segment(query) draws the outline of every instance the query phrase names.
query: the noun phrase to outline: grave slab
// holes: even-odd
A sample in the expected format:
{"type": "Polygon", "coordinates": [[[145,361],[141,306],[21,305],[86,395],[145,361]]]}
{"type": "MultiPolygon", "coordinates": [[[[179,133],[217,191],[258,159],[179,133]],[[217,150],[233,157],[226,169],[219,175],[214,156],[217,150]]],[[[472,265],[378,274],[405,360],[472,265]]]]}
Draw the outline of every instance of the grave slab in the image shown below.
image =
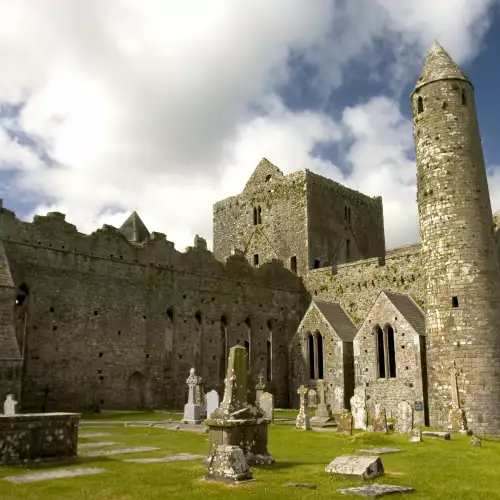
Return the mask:
{"type": "Polygon", "coordinates": [[[358,453],[360,453],[376,455],[382,454],[393,453],[402,451],[401,449],[385,448],[373,448],[371,449],[365,449],[357,450],[358,453]]]}
{"type": "Polygon", "coordinates": [[[446,440],[451,440],[451,438],[450,433],[446,432],[430,431],[423,431],[422,434],[423,436],[439,438],[446,440]]]}
{"type": "Polygon", "coordinates": [[[127,459],[123,462],[140,463],[158,463],[178,461],[184,461],[200,459],[204,458],[204,455],[182,454],[176,455],[170,455],[165,457],[153,458],[131,459],[127,459]]]}
{"type": "Polygon", "coordinates": [[[384,474],[384,469],[380,457],[376,456],[341,456],[334,459],[331,463],[326,466],[325,471],[330,474],[339,475],[345,477],[351,477],[366,480],[375,478],[384,474]]]}
{"type": "Polygon", "coordinates": [[[53,471],[38,472],[15,476],[11,476],[4,478],[4,479],[13,483],[19,483],[17,484],[62,478],[66,478],[87,475],[91,475],[106,472],[106,469],[92,468],[74,468],[70,469],[61,469],[53,471]]]}
{"type": "Polygon", "coordinates": [[[285,486],[289,486],[293,487],[311,489],[317,489],[317,485],[309,483],[304,483],[288,482],[290,483],[285,483],[285,486]]]}
{"type": "Polygon", "coordinates": [[[371,484],[366,486],[360,487],[356,487],[336,490],[343,494],[354,495],[358,495],[367,498],[377,498],[385,495],[399,493],[405,493],[412,492],[415,490],[412,488],[393,485],[371,484]]]}
{"type": "Polygon", "coordinates": [[[135,453],[150,451],[155,451],[160,450],[160,448],[154,447],[131,447],[129,448],[123,448],[108,450],[101,450],[89,451],[81,454],[87,456],[101,456],[122,454],[135,453]]]}
{"type": "Polygon", "coordinates": [[[81,444],[77,447],[80,449],[95,448],[110,446],[118,445],[122,445],[124,443],[120,442],[116,442],[111,441],[107,442],[94,442],[81,444]]]}
{"type": "Polygon", "coordinates": [[[84,434],[79,434],[78,438],[88,438],[107,437],[112,435],[109,433],[82,433],[84,434]]]}

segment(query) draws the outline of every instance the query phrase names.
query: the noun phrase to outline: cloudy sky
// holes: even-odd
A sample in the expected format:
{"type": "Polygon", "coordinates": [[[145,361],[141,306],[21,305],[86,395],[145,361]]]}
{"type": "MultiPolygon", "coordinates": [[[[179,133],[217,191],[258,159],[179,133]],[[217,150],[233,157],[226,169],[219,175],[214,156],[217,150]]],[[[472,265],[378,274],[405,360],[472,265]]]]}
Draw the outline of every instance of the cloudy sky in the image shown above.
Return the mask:
{"type": "Polygon", "coordinates": [[[192,242],[196,232],[212,243],[212,203],[240,192],[260,159],[266,157],[286,173],[307,168],[367,194],[383,196],[387,246],[392,247],[418,241],[415,168],[409,96],[435,37],[473,79],[489,177],[493,210],[500,210],[500,100],[497,89],[500,76],[500,0],[181,0],[0,0],[0,197],[23,221],[50,211],[60,211],[83,232],[89,233],[106,223],[119,226],[135,208],[151,231],[165,232],[181,251],[192,242]]]}

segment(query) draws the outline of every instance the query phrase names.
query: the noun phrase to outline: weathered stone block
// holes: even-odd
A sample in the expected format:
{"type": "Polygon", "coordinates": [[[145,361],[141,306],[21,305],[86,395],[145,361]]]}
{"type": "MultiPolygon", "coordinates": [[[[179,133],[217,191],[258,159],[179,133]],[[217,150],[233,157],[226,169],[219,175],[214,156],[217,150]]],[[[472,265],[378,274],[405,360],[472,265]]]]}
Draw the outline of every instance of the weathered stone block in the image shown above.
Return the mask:
{"type": "Polygon", "coordinates": [[[334,459],[325,469],[327,473],[337,475],[348,477],[352,477],[365,480],[376,478],[384,474],[384,469],[380,457],[376,456],[366,456],[361,457],[357,456],[341,456],[334,459]]]}
{"type": "Polygon", "coordinates": [[[251,471],[245,457],[243,450],[237,446],[231,445],[220,445],[212,453],[205,478],[206,480],[219,481],[229,483],[236,483],[253,480],[251,471]]]}

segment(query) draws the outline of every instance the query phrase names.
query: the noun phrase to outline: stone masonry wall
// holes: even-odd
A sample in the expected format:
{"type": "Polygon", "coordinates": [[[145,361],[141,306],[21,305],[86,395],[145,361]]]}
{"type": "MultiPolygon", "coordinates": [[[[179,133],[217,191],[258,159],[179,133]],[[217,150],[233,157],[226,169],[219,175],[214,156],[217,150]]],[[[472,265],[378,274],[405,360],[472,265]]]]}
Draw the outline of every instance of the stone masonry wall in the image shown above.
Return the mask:
{"type": "MultiPolygon", "coordinates": [[[[386,409],[389,416],[395,416],[398,404],[401,400],[406,400],[415,408],[414,401],[424,401],[421,364],[419,336],[407,321],[397,310],[386,296],[382,294],[361,326],[354,341],[354,364],[356,387],[363,387],[372,406],[377,403],[386,409]],[[395,337],[396,372],[396,378],[380,378],[378,373],[377,354],[377,339],[375,333],[376,325],[383,329],[387,324],[393,328],[395,337]]],[[[415,411],[415,424],[424,425],[424,411],[415,411]]]]}
{"type": "Polygon", "coordinates": [[[322,176],[306,171],[307,181],[307,192],[309,267],[313,269],[315,260],[319,261],[320,267],[331,265],[334,261],[338,264],[374,257],[385,257],[385,242],[382,203],[381,197],[372,198],[350,189],[322,176]]]}
{"type": "Polygon", "coordinates": [[[106,226],[88,236],[77,232],[75,227],[65,221],[63,214],[53,213],[29,223],[20,222],[12,212],[2,208],[0,215],[6,251],[16,286],[28,291],[28,298],[16,307],[18,339],[24,339],[23,409],[42,411],[86,408],[95,404],[105,408],[183,407],[187,396],[186,380],[193,365],[208,387],[221,389],[225,373],[221,363],[229,347],[248,338],[247,318],[250,324],[251,386],[257,382],[257,376],[266,366],[269,325],[272,329],[273,380],[271,386],[277,405],[286,406],[288,401],[288,344],[307,306],[307,294],[301,285],[299,278],[275,261],[254,270],[242,257],[232,256],[225,264],[217,262],[202,240],[184,253],[177,252],[162,233],[153,233],[150,241],[141,245],[129,243],[116,228],[106,226]],[[227,326],[227,347],[223,341],[223,315],[227,326]]]}
{"type": "MultiPolygon", "coordinates": [[[[493,223],[481,142],[472,86],[468,81],[457,79],[443,79],[442,71],[437,78],[417,88],[412,97],[417,168],[418,199],[422,244],[422,259],[426,266],[425,300],[428,355],[430,425],[445,427],[448,422],[448,410],[452,403],[452,366],[456,363],[460,401],[465,410],[469,425],[477,433],[500,434],[500,324],[500,299],[498,258],[492,235],[493,223]],[[418,110],[418,99],[422,98],[422,111],[418,110]]],[[[440,61],[450,62],[442,53],[440,61]]]]}

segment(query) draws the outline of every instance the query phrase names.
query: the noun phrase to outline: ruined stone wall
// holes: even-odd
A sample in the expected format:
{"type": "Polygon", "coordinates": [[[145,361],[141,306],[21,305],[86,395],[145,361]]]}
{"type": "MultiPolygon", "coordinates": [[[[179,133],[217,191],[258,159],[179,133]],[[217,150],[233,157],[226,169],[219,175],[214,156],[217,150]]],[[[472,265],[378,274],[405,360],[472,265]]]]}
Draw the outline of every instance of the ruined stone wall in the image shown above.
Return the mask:
{"type": "MultiPolygon", "coordinates": [[[[371,400],[371,406],[378,403],[386,409],[389,417],[395,417],[397,408],[399,402],[405,400],[415,407],[415,401],[424,402],[421,363],[419,336],[405,318],[400,315],[388,298],[382,295],[361,326],[354,341],[354,359],[355,381],[356,387],[364,388],[367,395],[367,400],[371,400]],[[389,324],[394,330],[396,365],[396,378],[380,378],[378,369],[377,342],[375,329],[378,324],[382,330],[389,324]]],[[[424,411],[416,411],[415,416],[415,422],[424,426],[424,411]]]]}
{"type": "Polygon", "coordinates": [[[53,213],[27,224],[17,220],[12,212],[2,208],[0,214],[6,251],[15,284],[28,290],[28,297],[21,306],[16,306],[18,339],[24,337],[23,408],[39,411],[82,409],[96,404],[104,408],[183,407],[187,393],[186,380],[193,365],[204,379],[207,388],[222,388],[225,364],[220,362],[234,342],[244,340],[248,318],[250,322],[251,385],[255,385],[259,372],[266,367],[266,354],[270,320],[272,325],[273,389],[277,405],[286,406],[288,399],[288,344],[307,305],[306,293],[297,277],[275,261],[254,270],[242,257],[234,256],[224,264],[217,261],[201,239],[198,247],[191,247],[184,253],[177,252],[162,233],[153,233],[150,241],[141,245],[129,243],[116,228],[106,226],[88,236],[78,233],[75,227],[64,220],[64,215],[53,213]],[[226,319],[227,345],[223,341],[221,316],[226,319]]]}
{"type": "MultiPolygon", "coordinates": [[[[448,410],[452,403],[452,381],[450,373],[454,360],[460,374],[458,378],[460,401],[465,411],[470,427],[476,432],[492,434],[500,433],[500,341],[500,278],[497,252],[492,235],[493,221],[472,84],[464,79],[443,79],[442,72],[436,65],[436,80],[428,75],[429,81],[419,82],[412,99],[417,167],[418,202],[422,243],[422,259],[426,266],[426,325],[428,349],[430,423],[434,426],[445,426],[448,422],[448,410]]],[[[449,57],[441,54],[439,61],[450,62],[449,57]]]]}
{"type": "Polygon", "coordinates": [[[240,195],[231,197],[214,204],[214,254],[217,259],[222,260],[228,257],[234,247],[243,251],[250,264],[254,264],[254,255],[258,255],[259,265],[274,259],[282,260],[286,267],[290,269],[290,258],[295,255],[297,262],[297,274],[302,276],[307,270],[307,215],[305,183],[305,172],[299,172],[286,176],[275,176],[268,181],[263,180],[250,183],[240,195]],[[254,226],[253,207],[260,207],[261,223],[254,226]]]}
{"type": "Polygon", "coordinates": [[[307,185],[308,239],[309,267],[313,269],[315,260],[319,261],[319,267],[327,266],[335,262],[339,264],[374,257],[385,257],[385,243],[382,201],[381,197],[372,198],[350,189],[322,176],[306,171],[307,185]]]}
{"type": "Polygon", "coordinates": [[[365,318],[381,291],[385,290],[409,293],[420,305],[424,305],[424,293],[423,270],[420,255],[420,245],[416,244],[387,251],[385,261],[374,258],[346,264],[339,265],[334,275],[331,266],[311,271],[304,278],[304,285],[314,299],[340,303],[358,326],[365,318]]]}

